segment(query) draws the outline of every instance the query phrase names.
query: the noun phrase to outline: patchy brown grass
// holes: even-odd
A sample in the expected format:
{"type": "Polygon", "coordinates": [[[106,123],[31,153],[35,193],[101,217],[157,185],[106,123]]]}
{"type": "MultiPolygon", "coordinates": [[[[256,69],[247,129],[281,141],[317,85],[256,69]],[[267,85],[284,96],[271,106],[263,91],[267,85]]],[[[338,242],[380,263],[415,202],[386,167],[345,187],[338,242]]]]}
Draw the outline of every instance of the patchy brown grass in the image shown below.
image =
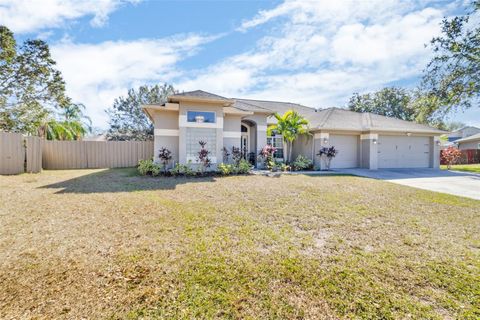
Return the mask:
{"type": "Polygon", "coordinates": [[[163,318],[189,319],[196,318],[258,319],[415,318],[464,318],[477,319],[480,315],[480,201],[415,189],[380,181],[348,176],[283,176],[279,177],[247,176],[199,179],[138,177],[129,170],[47,171],[39,175],[0,176],[0,318],[66,318],[106,318],[110,319],[163,318]]]}

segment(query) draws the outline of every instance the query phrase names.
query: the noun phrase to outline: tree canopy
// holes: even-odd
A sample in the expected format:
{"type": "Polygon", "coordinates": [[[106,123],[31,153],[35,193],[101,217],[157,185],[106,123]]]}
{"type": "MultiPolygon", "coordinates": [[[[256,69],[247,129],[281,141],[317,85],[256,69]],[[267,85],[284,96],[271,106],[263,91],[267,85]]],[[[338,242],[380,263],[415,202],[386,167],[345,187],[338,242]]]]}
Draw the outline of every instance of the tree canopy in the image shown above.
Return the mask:
{"type": "Polygon", "coordinates": [[[110,118],[109,123],[110,127],[107,134],[108,140],[153,140],[153,124],[140,107],[144,104],[158,104],[166,102],[168,96],[176,92],[173,86],[166,84],[150,86],[147,85],[141,86],[137,89],[132,89],[128,90],[127,96],[122,96],[114,100],[113,106],[106,111],[110,118]]]}
{"type": "Polygon", "coordinates": [[[64,108],[72,103],[65,93],[65,84],[60,72],[55,67],[56,63],[51,57],[48,45],[43,40],[27,40],[18,46],[12,31],[4,26],[0,26],[0,128],[4,130],[13,131],[29,134],[35,134],[40,126],[44,123],[55,109],[64,108]]]}
{"type": "Polygon", "coordinates": [[[442,20],[442,35],[434,38],[430,42],[434,55],[427,67],[424,74],[421,87],[429,102],[420,106],[420,107],[432,110],[443,115],[456,110],[469,108],[479,103],[480,93],[480,24],[479,26],[480,0],[472,2],[473,8],[469,14],[442,20]]]}
{"type": "Polygon", "coordinates": [[[416,111],[411,106],[411,102],[412,98],[410,94],[406,89],[394,87],[387,87],[376,92],[363,94],[355,93],[353,94],[348,103],[349,110],[359,112],[368,112],[409,121],[414,121],[416,118],[416,111]]]}

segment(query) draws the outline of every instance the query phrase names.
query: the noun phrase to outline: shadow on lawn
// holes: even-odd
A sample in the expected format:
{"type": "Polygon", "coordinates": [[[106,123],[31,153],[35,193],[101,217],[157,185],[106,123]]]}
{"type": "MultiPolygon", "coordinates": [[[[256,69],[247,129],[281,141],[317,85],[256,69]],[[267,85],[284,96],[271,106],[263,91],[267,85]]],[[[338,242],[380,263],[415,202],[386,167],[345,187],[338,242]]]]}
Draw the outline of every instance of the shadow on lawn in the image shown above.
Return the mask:
{"type": "Polygon", "coordinates": [[[59,189],[56,194],[71,193],[95,193],[128,192],[150,190],[168,190],[175,189],[177,185],[186,183],[209,182],[213,182],[216,178],[211,176],[201,177],[192,177],[188,178],[184,177],[149,177],[137,176],[135,168],[128,168],[124,169],[108,169],[101,171],[83,175],[77,177],[40,187],[40,188],[59,189]]]}

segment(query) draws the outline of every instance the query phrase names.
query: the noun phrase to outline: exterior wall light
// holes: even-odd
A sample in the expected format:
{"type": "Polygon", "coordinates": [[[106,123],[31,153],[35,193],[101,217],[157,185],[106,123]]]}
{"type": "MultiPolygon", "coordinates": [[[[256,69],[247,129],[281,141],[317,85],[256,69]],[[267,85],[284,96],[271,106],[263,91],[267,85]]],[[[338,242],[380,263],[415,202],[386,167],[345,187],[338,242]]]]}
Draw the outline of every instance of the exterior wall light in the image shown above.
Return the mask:
{"type": "Polygon", "coordinates": [[[328,143],[328,139],[326,138],[324,138],[323,141],[324,144],[327,144],[328,143]]]}
{"type": "Polygon", "coordinates": [[[436,143],[437,146],[440,146],[441,145],[441,141],[439,140],[437,140],[436,143]]]}
{"type": "Polygon", "coordinates": [[[374,139],[372,140],[373,144],[377,144],[377,139],[374,139]]]}
{"type": "Polygon", "coordinates": [[[412,134],[409,132],[406,133],[407,136],[411,136],[412,134]]]}

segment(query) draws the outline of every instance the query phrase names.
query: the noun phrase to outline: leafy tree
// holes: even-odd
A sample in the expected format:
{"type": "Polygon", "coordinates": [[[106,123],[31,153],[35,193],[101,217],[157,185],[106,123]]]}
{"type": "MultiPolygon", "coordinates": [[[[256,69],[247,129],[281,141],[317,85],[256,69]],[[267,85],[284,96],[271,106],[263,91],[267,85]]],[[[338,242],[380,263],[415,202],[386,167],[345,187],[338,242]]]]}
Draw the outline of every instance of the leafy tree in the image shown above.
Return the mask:
{"type": "Polygon", "coordinates": [[[445,130],[450,131],[455,131],[465,127],[466,125],[465,123],[457,121],[450,121],[452,122],[447,122],[445,125],[445,130]]]}
{"type": "Polygon", "coordinates": [[[46,122],[52,110],[65,107],[70,103],[65,93],[65,84],[59,71],[55,69],[55,62],[51,57],[48,45],[42,40],[26,40],[21,46],[17,46],[13,33],[6,26],[0,26],[0,129],[30,134],[34,134],[42,124],[46,122]]]}
{"type": "Polygon", "coordinates": [[[282,135],[287,147],[288,155],[286,161],[290,162],[292,154],[293,144],[300,134],[309,134],[308,127],[308,121],[294,110],[290,110],[285,112],[282,116],[276,113],[274,115],[277,120],[277,124],[273,125],[268,128],[267,134],[271,135],[274,131],[282,135]]]}
{"type": "Polygon", "coordinates": [[[167,96],[176,93],[175,89],[171,85],[163,84],[164,85],[142,86],[137,89],[130,89],[126,97],[121,96],[115,100],[113,106],[106,111],[110,118],[109,122],[110,126],[107,136],[109,140],[153,140],[153,125],[141,108],[141,104],[158,104],[166,102],[167,96]]]}
{"type": "Polygon", "coordinates": [[[430,44],[433,49],[434,56],[428,65],[425,71],[421,87],[425,94],[436,98],[435,103],[423,107],[432,109],[436,112],[444,115],[451,111],[459,108],[464,109],[469,108],[473,105],[477,104],[480,96],[480,25],[478,24],[478,13],[480,13],[480,1],[477,0],[472,3],[473,9],[469,14],[448,19],[442,20],[442,35],[431,40],[430,44]],[[477,16],[471,19],[476,13],[477,16]]]}
{"type": "Polygon", "coordinates": [[[360,94],[356,93],[353,94],[348,103],[349,110],[359,112],[368,112],[409,121],[414,121],[416,118],[416,112],[414,108],[412,108],[410,104],[412,100],[410,93],[406,90],[402,88],[392,87],[387,87],[373,93],[360,94]]]}

